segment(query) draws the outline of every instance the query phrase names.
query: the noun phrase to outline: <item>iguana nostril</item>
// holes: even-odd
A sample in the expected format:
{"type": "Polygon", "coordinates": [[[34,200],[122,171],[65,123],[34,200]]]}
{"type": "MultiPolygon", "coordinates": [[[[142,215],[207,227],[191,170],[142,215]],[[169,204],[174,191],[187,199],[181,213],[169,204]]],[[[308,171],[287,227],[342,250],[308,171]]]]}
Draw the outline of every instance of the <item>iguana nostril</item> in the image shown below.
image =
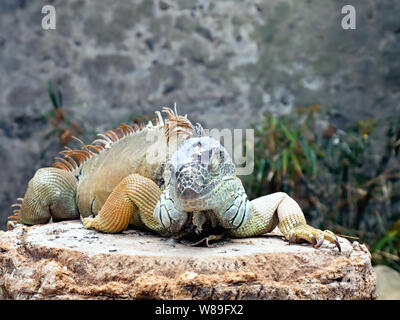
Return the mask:
{"type": "Polygon", "coordinates": [[[203,179],[201,178],[197,178],[194,182],[195,186],[197,187],[201,187],[203,184],[203,179]]]}
{"type": "Polygon", "coordinates": [[[180,195],[181,198],[186,199],[194,198],[198,196],[197,192],[190,188],[186,188],[180,195]]]}

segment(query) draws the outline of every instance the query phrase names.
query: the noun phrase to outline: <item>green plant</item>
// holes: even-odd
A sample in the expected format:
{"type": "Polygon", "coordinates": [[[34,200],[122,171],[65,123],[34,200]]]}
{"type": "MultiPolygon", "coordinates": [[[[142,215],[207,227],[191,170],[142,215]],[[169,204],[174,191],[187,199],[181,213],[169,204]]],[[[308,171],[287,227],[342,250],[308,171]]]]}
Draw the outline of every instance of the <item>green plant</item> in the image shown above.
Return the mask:
{"type": "Polygon", "coordinates": [[[278,117],[274,115],[266,115],[264,122],[260,128],[255,128],[256,143],[255,148],[255,175],[249,176],[247,182],[248,189],[253,196],[260,196],[267,191],[270,193],[286,189],[291,190],[296,192],[304,175],[311,177],[315,177],[318,172],[317,154],[320,152],[317,145],[315,145],[312,130],[314,126],[314,113],[308,113],[306,116],[301,118],[297,126],[293,126],[291,117],[287,116],[282,117],[278,117]]]}
{"type": "Polygon", "coordinates": [[[400,271],[400,218],[394,225],[387,230],[382,226],[382,231],[383,235],[376,240],[371,249],[373,261],[379,264],[384,264],[392,267],[400,271]]]}
{"type": "MultiPolygon", "coordinates": [[[[255,198],[265,194],[280,191],[287,192],[299,202],[308,220],[317,227],[328,228],[338,233],[359,238],[369,246],[376,263],[383,261],[389,263],[388,257],[395,257],[399,252],[398,221],[400,217],[399,189],[400,183],[399,151],[400,145],[400,118],[374,120],[368,119],[358,122],[342,130],[329,123],[329,116],[322,113],[319,104],[307,107],[299,108],[297,112],[288,115],[278,116],[267,114],[263,122],[255,128],[255,165],[254,174],[245,178],[244,182],[250,198],[255,198]]],[[[392,266],[397,268],[396,259],[391,259],[392,266]]]]}
{"type": "Polygon", "coordinates": [[[63,105],[63,97],[61,89],[61,81],[58,81],[56,91],[53,87],[53,85],[50,81],[48,84],[47,91],[53,107],[51,110],[49,110],[42,114],[42,117],[47,121],[54,127],[49,131],[45,137],[47,139],[52,136],[58,136],[60,145],[65,145],[69,144],[73,136],[80,136],[83,132],[83,128],[82,124],[76,121],[72,120],[63,105]]]}

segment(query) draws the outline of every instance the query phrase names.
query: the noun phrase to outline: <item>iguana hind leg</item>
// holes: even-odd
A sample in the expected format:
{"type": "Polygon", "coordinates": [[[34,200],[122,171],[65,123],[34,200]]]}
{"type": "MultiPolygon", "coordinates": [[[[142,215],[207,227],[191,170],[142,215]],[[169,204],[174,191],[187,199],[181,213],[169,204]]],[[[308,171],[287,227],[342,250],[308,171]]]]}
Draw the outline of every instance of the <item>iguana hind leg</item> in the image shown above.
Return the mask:
{"type": "Polygon", "coordinates": [[[29,181],[27,189],[23,199],[19,197],[19,200],[23,202],[12,205],[18,209],[14,209],[14,215],[9,217],[7,224],[8,229],[13,229],[16,223],[20,223],[30,225],[47,223],[51,218],[55,221],[74,219],[79,217],[75,199],[76,195],[77,181],[74,175],[69,171],[51,167],[38,169],[33,178],[29,181]]]}
{"type": "Polygon", "coordinates": [[[253,215],[250,220],[238,229],[229,230],[229,234],[236,237],[247,237],[259,235],[272,231],[277,226],[282,233],[289,242],[299,242],[306,241],[312,243],[315,248],[320,247],[325,239],[335,244],[341,252],[340,245],[336,236],[329,230],[322,231],[307,225],[304,215],[299,205],[290,197],[286,193],[280,192],[272,194],[255,199],[250,202],[253,210],[253,215]]]}
{"type": "Polygon", "coordinates": [[[117,233],[125,230],[130,223],[137,227],[147,226],[147,228],[157,232],[163,234],[164,229],[153,217],[153,212],[161,194],[161,190],[153,181],[138,174],[131,174],[123,179],[114,189],[107,199],[100,211],[95,217],[81,218],[84,227],[89,228],[93,228],[106,233],[117,233]]]}

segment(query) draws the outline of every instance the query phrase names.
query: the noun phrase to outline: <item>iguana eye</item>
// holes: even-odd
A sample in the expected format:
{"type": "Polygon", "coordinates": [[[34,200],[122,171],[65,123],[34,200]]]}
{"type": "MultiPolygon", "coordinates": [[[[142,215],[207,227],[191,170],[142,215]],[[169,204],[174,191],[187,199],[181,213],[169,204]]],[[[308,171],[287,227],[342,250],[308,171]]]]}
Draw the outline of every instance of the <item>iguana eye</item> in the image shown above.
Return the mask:
{"type": "Polygon", "coordinates": [[[222,150],[221,149],[219,153],[220,159],[221,160],[219,161],[224,162],[225,156],[224,155],[224,151],[222,150]]]}
{"type": "Polygon", "coordinates": [[[195,185],[195,186],[199,187],[203,185],[203,178],[200,177],[196,179],[194,183],[195,185]]]}

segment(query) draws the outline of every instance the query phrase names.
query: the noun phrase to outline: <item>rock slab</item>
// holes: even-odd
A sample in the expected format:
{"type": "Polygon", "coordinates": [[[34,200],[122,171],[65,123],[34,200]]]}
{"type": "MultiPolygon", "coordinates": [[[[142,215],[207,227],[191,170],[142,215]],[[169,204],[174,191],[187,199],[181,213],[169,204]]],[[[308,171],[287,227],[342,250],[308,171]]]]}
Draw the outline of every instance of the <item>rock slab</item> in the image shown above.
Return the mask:
{"type": "Polygon", "coordinates": [[[342,254],[332,244],[324,244],[319,250],[307,245],[289,244],[278,235],[268,235],[256,238],[236,239],[219,242],[212,248],[191,246],[141,231],[128,230],[121,234],[106,234],[84,229],[79,220],[29,227],[20,227],[0,235],[0,298],[5,299],[279,299],[376,299],[376,277],[372,267],[370,254],[365,246],[340,238],[342,254]]]}
{"type": "Polygon", "coordinates": [[[378,265],[374,267],[377,279],[377,285],[376,290],[377,296],[379,300],[400,300],[400,273],[393,269],[387,266],[383,265],[378,265]]]}

